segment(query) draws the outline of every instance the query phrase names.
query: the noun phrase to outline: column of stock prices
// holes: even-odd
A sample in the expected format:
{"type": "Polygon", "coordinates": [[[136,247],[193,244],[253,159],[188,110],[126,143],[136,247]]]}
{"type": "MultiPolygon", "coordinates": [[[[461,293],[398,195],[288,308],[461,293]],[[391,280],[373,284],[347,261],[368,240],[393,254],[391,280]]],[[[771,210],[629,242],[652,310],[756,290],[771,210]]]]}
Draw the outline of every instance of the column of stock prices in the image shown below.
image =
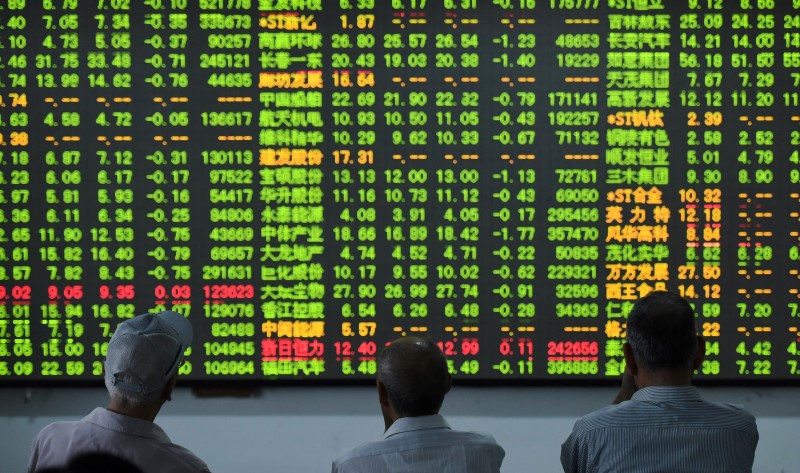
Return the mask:
{"type": "Polygon", "coordinates": [[[707,354],[697,378],[712,380],[800,380],[800,0],[0,0],[0,384],[99,379],[108,340],[119,322],[141,313],[172,308],[191,320],[196,336],[181,372],[190,380],[370,379],[375,375],[377,354],[388,341],[404,335],[424,335],[441,344],[456,378],[488,380],[613,379],[622,374],[626,316],[636,298],[658,288],[679,292],[693,304],[707,354]]]}

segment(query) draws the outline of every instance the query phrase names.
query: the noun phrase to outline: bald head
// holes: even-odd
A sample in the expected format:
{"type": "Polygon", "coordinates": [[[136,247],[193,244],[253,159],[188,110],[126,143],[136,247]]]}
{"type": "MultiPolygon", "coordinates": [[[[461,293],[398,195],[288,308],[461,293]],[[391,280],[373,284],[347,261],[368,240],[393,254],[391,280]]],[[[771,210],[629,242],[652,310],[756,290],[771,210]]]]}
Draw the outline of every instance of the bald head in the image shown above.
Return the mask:
{"type": "Polygon", "coordinates": [[[410,417],[437,414],[450,387],[450,376],[445,356],[436,344],[427,338],[407,337],[394,341],[382,351],[378,359],[378,380],[385,387],[389,400],[400,417],[410,417]]]}

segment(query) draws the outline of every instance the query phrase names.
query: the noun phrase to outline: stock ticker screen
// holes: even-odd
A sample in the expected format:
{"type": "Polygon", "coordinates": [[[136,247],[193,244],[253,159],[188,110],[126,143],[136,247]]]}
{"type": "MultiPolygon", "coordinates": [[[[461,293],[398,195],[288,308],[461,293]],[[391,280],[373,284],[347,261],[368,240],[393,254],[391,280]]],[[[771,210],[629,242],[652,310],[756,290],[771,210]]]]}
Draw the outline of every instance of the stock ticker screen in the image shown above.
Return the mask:
{"type": "Polygon", "coordinates": [[[196,335],[181,371],[187,381],[373,379],[377,354],[388,341],[406,335],[424,335],[441,344],[457,380],[617,379],[624,368],[625,317],[636,299],[656,288],[676,291],[693,303],[706,354],[697,378],[731,382],[800,380],[800,0],[1,0],[0,21],[0,384],[99,379],[108,340],[118,323],[140,313],[172,308],[191,320],[196,335]]]}

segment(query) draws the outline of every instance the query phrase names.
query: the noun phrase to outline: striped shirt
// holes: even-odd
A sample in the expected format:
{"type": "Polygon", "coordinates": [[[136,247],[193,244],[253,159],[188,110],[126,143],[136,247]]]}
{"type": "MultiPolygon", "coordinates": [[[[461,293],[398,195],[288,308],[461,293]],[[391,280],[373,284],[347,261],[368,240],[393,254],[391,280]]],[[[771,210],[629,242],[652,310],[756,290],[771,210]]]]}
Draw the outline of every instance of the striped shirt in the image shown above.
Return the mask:
{"type": "Polygon", "coordinates": [[[692,473],[728,473],[751,472],[758,436],[754,417],[742,408],[728,404],[704,402],[696,388],[691,386],[659,386],[644,388],[636,392],[630,400],[594,412],[577,421],[572,433],[562,445],[561,460],[565,473],[581,472],[692,473]]]}
{"type": "Polygon", "coordinates": [[[498,473],[504,456],[504,451],[495,441],[493,437],[487,434],[452,430],[443,417],[439,415],[432,416],[407,417],[396,420],[385,433],[382,440],[368,443],[350,450],[333,462],[332,469],[333,473],[472,473],[498,473]]]}

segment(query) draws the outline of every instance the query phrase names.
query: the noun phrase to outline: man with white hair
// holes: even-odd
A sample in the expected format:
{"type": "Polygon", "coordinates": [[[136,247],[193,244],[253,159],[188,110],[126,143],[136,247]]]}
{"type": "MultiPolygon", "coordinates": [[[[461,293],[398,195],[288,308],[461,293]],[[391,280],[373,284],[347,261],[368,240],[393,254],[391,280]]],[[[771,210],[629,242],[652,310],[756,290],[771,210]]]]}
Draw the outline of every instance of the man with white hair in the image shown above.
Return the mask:
{"type": "Polygon", "coordinates": [[[140,315],[119,324],[108,345],[105,363],[105,382],[110,398],[107,408],[97,408],[79,422],[56,422],[45,427],[37,436],[33,443],[28,468],[29,473],[64,467],[76,457],[97,453],[115,456],[146,472],[179,473],[208,473],[209,469],[205,463],[188,450],[173,443],[166,434],[154,421],[163,404],[170,399],[186,349],[191,343],[193,335],[191,324],[184,316],[172,311],[164,311],[157,314],[140,315]]]}

